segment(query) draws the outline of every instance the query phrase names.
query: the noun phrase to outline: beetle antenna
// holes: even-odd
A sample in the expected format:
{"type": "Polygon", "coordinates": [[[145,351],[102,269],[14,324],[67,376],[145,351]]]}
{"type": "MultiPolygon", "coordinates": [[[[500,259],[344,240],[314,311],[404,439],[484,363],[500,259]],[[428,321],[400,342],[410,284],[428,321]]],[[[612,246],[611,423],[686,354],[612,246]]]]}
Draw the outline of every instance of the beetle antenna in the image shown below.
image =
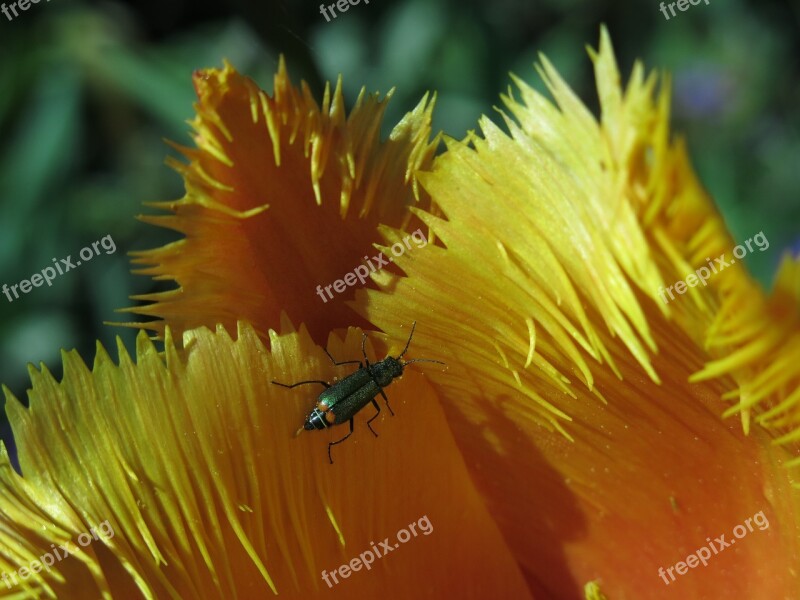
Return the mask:
{"type": "Polygon", "coordinates": [[[445,365],[447,364],[441,361],[430,359],[413,359],[409,361],[406,361],[402,363],[403,367],[416,362],[430,362],[445,365]]]}
{"type": "Polygon", "coordinates": [[[365,346],[367,339],[367,335],[368,334],[364,333],[362,338],[362,342],[361,347],[363,356],[366,363],[369,367],[369,360],[366,354],[365,347],[365,346]]]}
{"type": "Polygon", "coordinates": [[[408,349],[409,346],[415,329],[416,322],[415,320],[412,324],[411,332],[406,345],[403,351],[397,358],[399,361],[408,349]]]}

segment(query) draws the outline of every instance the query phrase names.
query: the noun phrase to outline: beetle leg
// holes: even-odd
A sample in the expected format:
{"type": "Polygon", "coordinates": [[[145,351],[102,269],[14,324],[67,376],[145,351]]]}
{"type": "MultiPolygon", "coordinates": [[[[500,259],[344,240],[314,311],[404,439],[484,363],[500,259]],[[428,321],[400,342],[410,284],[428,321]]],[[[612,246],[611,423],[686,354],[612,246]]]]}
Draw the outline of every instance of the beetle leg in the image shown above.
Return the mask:
{"type": "Polygon", "coordinates": [[[358,360],[353,360],[349,361],[337,362],[328,351],[327,349],[323,349],[335,366],[345,365],[350,364],[358,364],[360,368],[364,368],[362,362],[358,360]]]}
{"type": "Polygon", "coordinates": [[[381,387],[380,392],[380,393],[385,401],[386,405],[389,410],[391,415],[394,416],[394,413],[389,404],[389,402],[388,398],[384,392],[382,388],[381,387]]]}
{"type": "MultiPolygon", "coordinates": [[[[325,353],[326,353],[334,365],[338,366],[342,365],[353,364],[358,364],[360,368],[364,368],[364,364],[359,360],[355,360],[339,362],[335,360],[325,347],[324,349],[325,353]]],[[[362,339],[362,352],[364,359],[368,367],[370,364],[366,354],[365,347],[366,342],[368,334],[364,333],[362,339]]]]}
{"type": "Polygon", "coordinates": [[[375,415],[366,422],[370,430],[377,438],[378,434],[372,429],[371,422],[376,419],[379,415],[381,411],[380,407],[376,400],[373,398],[371,402],[377,411],[375,415]]]}
{"type": "Polygon", "coordinates": [[[273,384],[288,388],[293,388],[301,385],[318,383],[324,386],[326,389],[330,387],[330,384],[324,381],[318,380],[311,380],[303,381],[292,384],[286,384],[278,382],[273,380],[272,382],[273,384]]]}
{"type": "Polygon", "coordinates": [[[335,442],[330,442],[328,446],[328,451],[330,464],[333,464],[331,453],[331,446],[341,443],[347,439],[353,433],[354,425],[354,421],[352,417],[349,421],[349,429],[350,429],[349,433],[339,440],[335,442]]]}

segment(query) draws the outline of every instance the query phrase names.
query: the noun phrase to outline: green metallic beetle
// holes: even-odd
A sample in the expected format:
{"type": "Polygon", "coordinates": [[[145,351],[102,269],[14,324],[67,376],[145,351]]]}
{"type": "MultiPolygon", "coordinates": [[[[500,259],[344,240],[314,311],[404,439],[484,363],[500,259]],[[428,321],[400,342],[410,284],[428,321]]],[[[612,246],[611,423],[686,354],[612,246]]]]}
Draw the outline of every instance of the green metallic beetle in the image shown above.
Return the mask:
{"type": "Polygon", "coordinates": [[[364,362],[357,360],[338,362],[325,350],[334,365],[359,364],[359,369],[333,385],[321,380],[309,380],[287,385],[273,380],[273,384],[288,388],[292,388],[307,384],[319,384],[327,388],[318,396],[316,405],[306,418],[303,426],[296,432],[297,436],[304,430],[320,430],[349,421],[350,432],[339,440],[328,444],[329,461],[332,465],[331,447],[345,441],[353,432],[355,415],[370,402],[376,409],[376,414],[366,422],[370,430],[377,438],[377,433],[372,429],[371,422],[379,416],[381,409],[375,398],[379,393],[383,398],[392,416],[394,415],[384,390],[394,379],[402,376],[404,367],[415,362],[431,362],[439,364],[446,364],[440,361],[428,359],[401,360],[407,351],[414,333],[416,322],[411,327],[411,333],[403,352],[397,357],[388,356],[377,363],[370,364],[365,352],[366,334],[362,337],[362,351],[364,362]]]}

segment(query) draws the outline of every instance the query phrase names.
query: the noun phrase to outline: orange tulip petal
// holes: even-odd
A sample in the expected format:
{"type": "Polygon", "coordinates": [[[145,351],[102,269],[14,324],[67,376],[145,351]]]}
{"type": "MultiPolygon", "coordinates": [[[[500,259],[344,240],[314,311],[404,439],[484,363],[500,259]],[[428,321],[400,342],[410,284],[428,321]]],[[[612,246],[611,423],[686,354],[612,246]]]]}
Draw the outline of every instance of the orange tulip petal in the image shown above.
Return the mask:
{"type": "Polygon", "coordinates": [[[361,92],[350,114],[346,115],[340,80],[332,95],[328,86],[321,106],[317,105],[305,83],[299,89],[291,85],[282,59],[271,96],[258,89],[253,81],[238,74],[231,66],[197,72],[194,79],[199,101],[194,125],[196,149],[180,148],[190,164],[170,163],[186,180],[186,195],[179,201],[152,204],[173,213],[167,216],[143,216],[143,221],[181,232],[185,238],[158,249],[135,253],[134,263],[143,267],[137,272],[159,279],[175,279],[178,289],[136,297],[150,304],[126,310],[159,319],[133,325],[154,330],[161,336],[167,324],[176,335],[194,327],[221,323],[234,332],[237,319],[247,319],[262,333],[278,322],[282,309],[296,320],[303,320],[318,342],[333,328],[355,324],[358,319],[343,303],[353,293],[321,298],[315,286],[328,286],[361,263],[379,239],[375,229],[379,222],[402,228],[416,221],[406,207],[419,200],[420,206],[429,207],[427,195],[418,193],[412,172],[429,165],[439,139],[429,140],[433,102],[426,97],[396,125],[388,140],[380,142],[380,127],[386,100],[361,92]]]}
{"type": "MultiPolygon", "coordinates": [[[[334,448],[334,465],[328,464],[327,445],[347,432],[347,426],[292,437],[318,392],[311,386],[290,390],[269,384],[273,378],[287,382],[342,375],[302,329],[298,334],[284,321],[285,335],[270,334],[273,350],[268,353],[250,326],[243,326],[235,342],[221,327],[215,334],[203,328],[186,334],[184,351],[175,348],[168,329],[163,357],[143,334],[139,336],[136,365],[121,347],[121,365],[115,366],[101,347],[92,372],[73,352],[65,355],[65,379],[59,384],[47,373],[34,373],[29,410],[6,391],[9,415],[18,441],[23,478],[12,472],[4,450],[0,459],[0,572],[13,573],[48,552],[52,544],[75,543],[80,535],[108,519],[113,535],[94,541],[44,571],[13,576],[12,589],[36,591],[49,598],[131,598],[141,594],[146,598],[204,598],[323,597],[360,598],[393,597],[530,598],[521,573],[471,482],[431,386],[412,366],[388,391],[396,417],[389,417],[385,408],[373,423],[377,438],[365,426],[371,407],[358,414],[352,438],[334,448]],[[387,553],[348,575],[340,568],[367,552],[387,553]],[[328,587],[320,574],[339,570],[338,582],[328,587]]],[[[331,353],[342,357],[359,356],[361,335],[351,329],[344,343],[332,339],[331,353]]]]}
{"type": "MultiPolygon", "coordinates": [[[[586,583],[596,581],[610,598],[792,597],[798,586],[800,505],[789,466],[797,452],[798,339],[797,296],[766,299],[739,262],[665,306],[657,290],[734,247],[723,223],[691,171],[682,143],[670,143],[668,88],[654,98],[657,80],[637,65],[624,91],[606,31],[594,59],[603,118],[598,123],[545,59],[541,70],[557,107],[517,79],[523,103],[507,96],[509,136],[487,119],[481,120],[482,137],[471,135],[464,142],[448,141],[448,149],[420,179],[445,218],[414,210],[444,244],[397,259],[406,277],[387,274],[377,280],[381,290],[359,293],[354,305],[366,319],[388,332],[414,318],[426,327],[415,343],[417,354],[448,362],[448,372],[430,372],[456,438],[475,479],[535,591],[554,596],[578,595],[586,583]],[[762,510],[769,523],[708,564],[665,585],[658,573],[706,544],[706,537],[726,534],[762,510]],[[734,392],[743,424],[722,420],[734,392]],[[748,429],[747,411],[755,412],[757,422],[777,426],[748,429]],[[538,515],[520,527],[519,514],[538,515]]],[[[387,245],[398,236],[386,231],[387,245]]]]}

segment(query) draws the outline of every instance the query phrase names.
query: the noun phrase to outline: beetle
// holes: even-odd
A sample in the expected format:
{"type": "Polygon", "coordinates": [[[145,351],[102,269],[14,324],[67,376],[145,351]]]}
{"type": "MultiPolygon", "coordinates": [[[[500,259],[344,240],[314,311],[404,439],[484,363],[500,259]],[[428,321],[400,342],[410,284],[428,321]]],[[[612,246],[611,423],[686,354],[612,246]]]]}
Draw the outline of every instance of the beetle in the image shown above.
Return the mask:
{"type": "Polygon", "coordinates": [[[377,433],[372,429],[371,422],[379,416],[381,409],[375,398],[379,393],[383,398],[392,416],[394,415],[384,390],[394,379],[401,377],[406,366],[415,362],[431,362],[445,365],[440,361],[429,359],[415,359],[408,361],[401,361],[408,349],[415,330],[416,321],[413,321],[409,338],[402,352],[396,357],[389,356],[378,362],[371,364],[366,354],[365,347],[367,335],[363,333],[362,344],[362,353],[365,361],[356,360],[337,362],[325,348],[326,353],[334,365],[359,364],[359,369],[333,384],[320,380],[310,380],[289,384],[282,383],[272,380],[273,384],[288,388],[311,384],[320,384],[326,388],[319,395],[315,406],[307,416],[302,427],[297,430],[295,437],[303,431],[320,430],[349,421],[349,433],[337,441],[328,443],[329,462],[333,464],[331,453],[332,446],[342,443],[354,432],[354,416],[370,402],[375,408],[377,413],[366,422],[370,430],[377,438],[377,433]]]}

